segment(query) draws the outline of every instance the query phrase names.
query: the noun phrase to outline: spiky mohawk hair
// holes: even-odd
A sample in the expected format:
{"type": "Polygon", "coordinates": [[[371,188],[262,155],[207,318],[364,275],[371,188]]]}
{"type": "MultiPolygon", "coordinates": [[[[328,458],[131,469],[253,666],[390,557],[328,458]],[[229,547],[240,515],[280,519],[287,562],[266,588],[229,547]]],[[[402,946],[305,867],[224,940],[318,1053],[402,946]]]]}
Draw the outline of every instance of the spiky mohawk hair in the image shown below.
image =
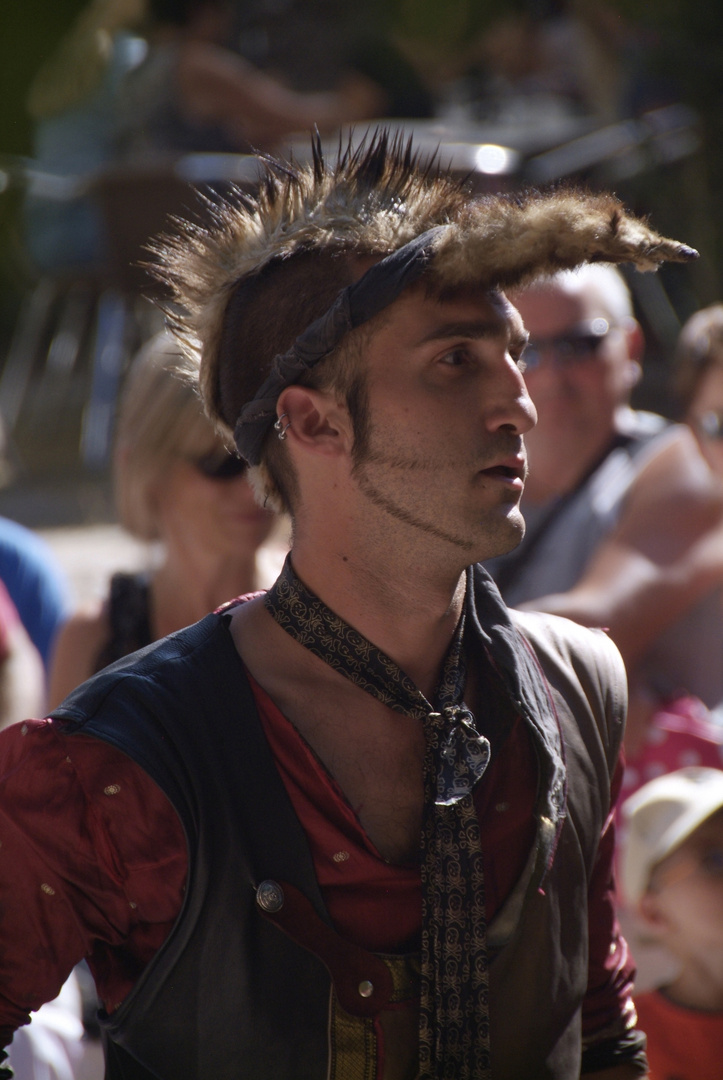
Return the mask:
{"type": "MultiPolygon", "coordinates": [[[[664,260],[686,261],[697,255],[691,248],[658,235],[643,221],[629,215],[615,196],[570,189],[472,197],[464,184],[443,171],[434,158],[424,164],[409,140],[378,129],[353,148],[351,138],[333,165],[325,160],[318,136],[312,140],[312,159],[308,165],[284,164],[266,158],[266,174],[254,198],[237,191],[236,197],[215,206],[210,227],[178,222],[178,235],[163,238],[153,248],[160,261],[155,271],[171,293],[178,313],[172,320],[176,335],[200,362],[200,383],[208,411],[228,434],[236,421],[222,400],[223,366],[229,363],[258,365],[258,387],[268,373],[274,357],[258,358],[243,355],[243,343],[230,352],[222,344],[229,306],[241,285],[304,253],[388,256],[435,226],[446,226],[434,240],[426,274],[441,291],[473,285],[506,288],[525,284],[535,278],[590,261],[629,262],[642,270],[655,270],[664,260]]],[[[323,312],[310,310],[309,323],[323,312]]]]}
{"type": "Polygon", "coordinates": [[[219,398],[219,367],[224,318],[231,295],[241,282],[262,272],[273,261],[281,263],[301,252],[382,256],[392,252],[435,224],[445,223],[460,214],[469,197],[463,185],[440,170],[432,160],[423,168],[411,142],[379,130],[353,150],[351,140],[333,165],[325,160],[319,136],[312,138],[312,161],[304,166],[264,158],[266,172],[254,197],[237,190],[230,200],[209,205],[212,222],[208,228],[176,220],[177,234],[160,238],[152,247],[159,261],[151,270],[168,289],[175,305],[170,318],[172,328],[188,351],[195,352],[200,363],[200,382],[204,400],[212,415],[223,423],[223,411],[219,398]]]}

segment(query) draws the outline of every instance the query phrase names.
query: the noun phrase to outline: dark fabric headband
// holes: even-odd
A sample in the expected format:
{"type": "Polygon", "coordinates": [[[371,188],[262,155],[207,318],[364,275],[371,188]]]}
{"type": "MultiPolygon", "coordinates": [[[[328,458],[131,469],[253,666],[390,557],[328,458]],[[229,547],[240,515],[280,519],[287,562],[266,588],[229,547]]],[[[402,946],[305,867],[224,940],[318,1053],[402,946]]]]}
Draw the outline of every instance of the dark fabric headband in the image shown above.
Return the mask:
{"type": "Polygon", "coordinates": [[[422,276],[432,257],[436,240],[450,227],[445,225],[431,228],[373,266],[355,283],[343,289],[327,312],[312,323],[296,340],[288,351],[274,358],[270,374],[260,387],[253,399],[244,406],[235,425],[234,438],[240,456],[252,466],[260,463],[262,445],[270,425],[276,420],[276,405],[279,394],[330,353],[350,331],[368,321],[395,301],[406,288],[422,276]]]}

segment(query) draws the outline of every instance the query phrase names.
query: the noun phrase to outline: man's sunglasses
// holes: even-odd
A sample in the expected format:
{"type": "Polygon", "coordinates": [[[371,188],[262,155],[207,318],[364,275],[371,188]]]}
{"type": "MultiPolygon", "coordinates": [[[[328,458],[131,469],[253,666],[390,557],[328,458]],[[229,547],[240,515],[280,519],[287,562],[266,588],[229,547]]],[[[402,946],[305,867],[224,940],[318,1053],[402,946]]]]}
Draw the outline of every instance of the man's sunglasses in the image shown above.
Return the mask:
{"type": "Polygon", "coordinates": [[[531,339],[526,346],[522,355],[523,371],[534,371],[546,361],[551,361],[553,366],[563,368],[582,364],[595,358],[599,350],[612,328],[606,319],[598,318],[581,325],[568,333],[552,337],[531,339]]]}
{"type": "Polygon", "coordinates": [[[230,480],[243,474],[247,468],[246,462],[235,455],[226,452],[213,451],[193,460],[193,465],[204,477],[215,480],[230,480]]]}
{"type": "Polygon", "coordinates": [[[699,435],[710,440],[719,440],[723,439],[723,413],[713,411],[709,411],[692,421],[692,425],[699,435]]]}

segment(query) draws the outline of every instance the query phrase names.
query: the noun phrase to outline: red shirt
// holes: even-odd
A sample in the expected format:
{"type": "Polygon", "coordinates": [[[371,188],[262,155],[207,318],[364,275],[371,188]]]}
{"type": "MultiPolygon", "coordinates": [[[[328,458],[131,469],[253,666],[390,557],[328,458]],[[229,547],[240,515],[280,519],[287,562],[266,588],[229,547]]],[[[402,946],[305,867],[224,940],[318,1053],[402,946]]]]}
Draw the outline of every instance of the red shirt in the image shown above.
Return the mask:
{"type": "Polygon", "coordinates": [[[635,997],[640,1029],[646,1033],[650,1080],[719,1080],[723,1072],[723,1013],[684,1008],[671,1002],[657,990],[635,997]]]}
{"type": "MultiPolygon", "coordinates": [[[[397,952],[414,943],[421,931],[421,878],[419,865],[391,865],[377,852],[338,786],[313,751],[257,683],[251,682],[265,732],[294,808],[308,835],[316,875],[335,927],[342,936],[365,949],[377,952],[397,952]]],[[[482,783],[476,787],[475,800],[484,842],[485,898],[489,921],[521,875],[536,833],[533,812],[537,764],[521,720],[517,720],[501,753],[494,758],[482,783]]]]}
{"type": "MultiPolygon", "coordinates": [[[[56,995],[73,966],[85,956],[94,974],[100,998],[108,1011],[116,1009],[168,934],[180,910],[187,868],[186,844],[180,821],[164,794],[138,765],[109,745],[91,736],[62,734],[51,720],[19,724],[0,733],[0,909],[3,913],[0,964],[0,1045],[9,1043],[14,1028],[28,1021],[28,1012],[56,995]]],[[[418,936],[421,926],[419,866],[391,866],[377,853],[339,789],[302,738],[261,689],[253,685],[260,716],[292,803],[309,837],[315,869],[332,920],[343,936],[372,951],[400,951],[418,936]]],[[[488,917],[492,916],[519,876],[534,838],[533,804],[537,778],[534,754],[522,721],[517,721],[476,792],[484,849],[488,917]]],[[[629,991],[630,971],[626,956],[611,945],[612,908],[610,890],[601,886],[600,895],[591,897],[591,917],[605,927],[604,949],[591,949],[591,984],[596,986],[594,1028],[619,1013],[621,999],[629,991]]],[[[609,853],[603,844],[606,863],[601,866],[601,881],[609,879],[609,853]]]]}

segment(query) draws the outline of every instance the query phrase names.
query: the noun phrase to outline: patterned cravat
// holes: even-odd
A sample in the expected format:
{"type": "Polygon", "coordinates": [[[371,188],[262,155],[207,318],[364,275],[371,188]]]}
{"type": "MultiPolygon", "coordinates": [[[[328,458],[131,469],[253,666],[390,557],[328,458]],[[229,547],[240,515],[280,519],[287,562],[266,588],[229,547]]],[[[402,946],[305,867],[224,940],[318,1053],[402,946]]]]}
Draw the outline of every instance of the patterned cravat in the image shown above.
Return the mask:
{"type": "MultiPolygon", "coordinates": [[[[339,617],[303,586],[288,558],[279,578],[265,598],[267,609],[286,632],[344,676],[394,710],[423,722],[426,742],[424,769],[424,810],[421,841],[422,916],[422,961],[420,1037],[420,1077],[424,1080],[486,1080],[490,1075],[487,953],[482,850],[472,790],[490,762],[490,742],[476,730],[474,718],[462,700],[466,676],[462,654],[465,616],[463,612],[444,662],[441,682],[431,704],[398,665],[339,617]]],[[[466,605],[473,595],[471,579],[468,575],[466,605]]]]}

